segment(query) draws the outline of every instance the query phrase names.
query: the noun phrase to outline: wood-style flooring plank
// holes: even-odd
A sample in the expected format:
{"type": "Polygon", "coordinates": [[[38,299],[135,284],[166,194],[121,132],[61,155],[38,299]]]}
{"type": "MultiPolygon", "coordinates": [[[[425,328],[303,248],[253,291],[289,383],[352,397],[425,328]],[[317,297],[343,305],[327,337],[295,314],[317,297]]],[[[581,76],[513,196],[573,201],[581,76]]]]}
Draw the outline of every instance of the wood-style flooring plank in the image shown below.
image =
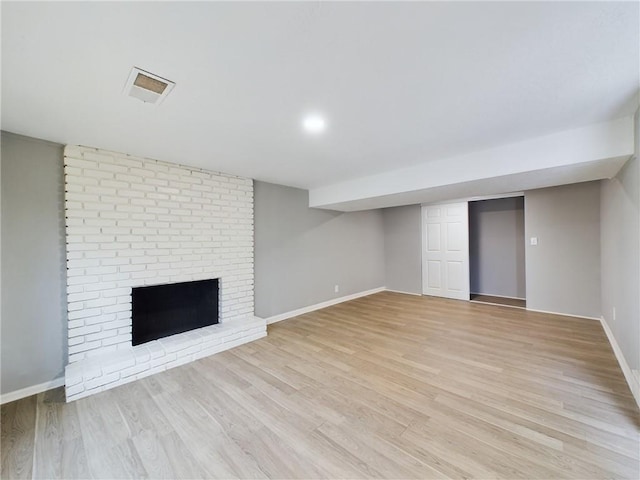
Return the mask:
{"type": "Polygon", "coordinates": [[[37,409],[37,399],[35,395],[27,398],[2,405],[1,410],[1,458],[2,462],[1,469],[1,477],[19,479],[32,478],[35,441],[35,433],[37,409]]]}
{"type": "Polygon", "coordinates": [[[477,303],[382,292],[270,325],[268,336],[257,341],[66,405],[61,388],[2,406],[2,478],[454,478],[627,478],[640,479],[640,414],[601,326],[595,321],[477,303]]]}
{"type": "Polygon", "coordinates": [[[45,479],[54,478],[86,478],[90,476],[77,411],[74,403],[68,406],[63,403],[64,397],[64,391],[62,387],[38,395],[38,411],[35,434],[38,441],[35,445],[33,477],[45,479]],[[60,458],[60,462],[52,462],[51,458],[60,458]]]}

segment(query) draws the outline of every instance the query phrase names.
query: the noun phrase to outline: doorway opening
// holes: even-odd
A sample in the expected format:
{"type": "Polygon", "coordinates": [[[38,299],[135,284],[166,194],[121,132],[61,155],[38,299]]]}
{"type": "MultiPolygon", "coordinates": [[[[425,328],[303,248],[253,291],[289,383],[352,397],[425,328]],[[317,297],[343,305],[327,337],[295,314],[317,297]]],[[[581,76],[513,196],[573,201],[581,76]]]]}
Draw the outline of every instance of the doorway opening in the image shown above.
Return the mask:
{"type": "Polygon", "coordinates": [[[524,196],[474,201],[469,201],[469,256],[470,300],[474,301],[522,308],[526,308],[525,249],[524,196]]]}
{"type": "Polygon", "coordinates": [[[470,200],[457,203],[422,205],[422,290],[424,295],[428,295],[521,308],[526,308],[525,243],[524,194],[506,194],[509,196],[470,200]]]}

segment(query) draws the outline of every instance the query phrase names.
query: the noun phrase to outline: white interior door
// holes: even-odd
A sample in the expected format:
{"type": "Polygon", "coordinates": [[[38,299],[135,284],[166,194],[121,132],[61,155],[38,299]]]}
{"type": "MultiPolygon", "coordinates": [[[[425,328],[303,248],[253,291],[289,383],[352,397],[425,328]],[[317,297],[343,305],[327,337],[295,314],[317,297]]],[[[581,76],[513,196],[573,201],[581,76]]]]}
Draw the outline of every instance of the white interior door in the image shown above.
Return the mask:
{"type": "Polygon", "coordinates": [[[467,201],[459,203],[428,206],[422,206],[423,258],[423,294],[458,299],[469,300],[469,250],[468,205],[467,201]]]}

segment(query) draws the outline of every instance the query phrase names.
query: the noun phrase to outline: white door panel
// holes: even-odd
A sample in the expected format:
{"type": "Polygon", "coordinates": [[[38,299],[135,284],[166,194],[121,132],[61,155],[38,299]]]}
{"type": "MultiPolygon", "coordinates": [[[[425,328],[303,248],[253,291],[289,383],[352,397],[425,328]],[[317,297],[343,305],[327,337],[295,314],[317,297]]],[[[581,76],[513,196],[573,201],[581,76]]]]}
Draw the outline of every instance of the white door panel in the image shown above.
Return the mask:
{"type": "Polygon", "coordinates": [[[464,291],[463,268],[462,262],[454,261],[447,261],[447,273],[448,289],[451,291],[460,292],[464,291]]]}
{"type": "Polygon", "coordinates": [[[440,216],[440,208],[436,207],[432,207],[427,213],[427,216],[430,218],[436,218],[440,216]]]}
{"type": "Polygon", "coordinates": [[[463,242],[461,238],[463,234],[462,229],[460,223],[447,223],[447,233],[446,237],[447,241],[447,250],[450,252],[461,252],[463,248],[463,242]]]}
{"type": "Polygon", "coordinates": [[[469,254],[468,221],[468,206],[467,201],[455,204],[428,206],[422,207],[423,229],[423,294],[469,300],[469,254]]]}
{"type": "Polygon", "coordinates": [[[441,270],[441,261],[427,261],[428,265],[427,283],[427,287],[431,289],[441,289],[442,286],[441,281],[442,277],[441,270]]]}
{"type": "Polygon", "coordinates": [[[441,229],[439,224],[427,224],[427,250],[430,251],[436,251],[436,252],[441,250],[441,246],[440,242],[441,238],[441,229]]]}
{"type": "Polygon", "coordinates": [[[446,212],[449,217],[459,217],[465,215],[466,215],[465,211],[468,207],[466,202],[464,203],[456,204],[452,204],[448,206],[445,207],[446,212]]]}

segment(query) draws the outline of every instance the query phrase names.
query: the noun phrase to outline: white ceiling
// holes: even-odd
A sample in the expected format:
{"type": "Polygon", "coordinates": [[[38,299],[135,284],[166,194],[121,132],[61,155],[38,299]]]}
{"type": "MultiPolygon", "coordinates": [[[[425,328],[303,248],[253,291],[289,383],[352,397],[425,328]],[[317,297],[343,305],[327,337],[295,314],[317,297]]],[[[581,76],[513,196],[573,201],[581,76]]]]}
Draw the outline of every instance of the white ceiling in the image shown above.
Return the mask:
{"type": "Polygon", "coordinates": [[[349,180],[463,155],[549,134],[632,115],[637,106],[640,47],[639,6],[637,2],[359,3],[20,3],[2,2],[2,129],[61,143],[83,144],[310,189],[323,188],[349,180]],[[133,65],[174,81],[177,87],[160,106],[151,106],[121,94],[133,65]],[[306,135],[299,126],[304,112],[324,112],[328,122],[328,131],[319,137],[306,135]]]}

